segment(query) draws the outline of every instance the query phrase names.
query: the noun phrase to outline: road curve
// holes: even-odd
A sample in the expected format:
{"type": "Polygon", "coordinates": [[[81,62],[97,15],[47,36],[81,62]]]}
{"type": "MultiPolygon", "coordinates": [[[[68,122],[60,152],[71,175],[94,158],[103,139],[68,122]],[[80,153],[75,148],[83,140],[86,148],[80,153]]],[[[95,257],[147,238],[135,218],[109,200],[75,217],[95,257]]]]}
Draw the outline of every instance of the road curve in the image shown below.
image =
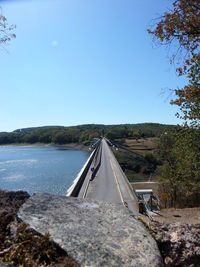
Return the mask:
{"type": "Polygon", "coordinates": [[[102,201],[109,203],[118,204],[122,204],[127,207],[128,207],[130,211],[137,215],[138,211],[138,205],[137,198],[129,183],[128,182],[126,177],[118,163],[113,153],[107,143],[105,139],[102,139],[100,146],[99,153],[98,157],[101,162],[97,173],[92,181],[88,182],[87,190],[85,192],[84,197],[102,201]]]}

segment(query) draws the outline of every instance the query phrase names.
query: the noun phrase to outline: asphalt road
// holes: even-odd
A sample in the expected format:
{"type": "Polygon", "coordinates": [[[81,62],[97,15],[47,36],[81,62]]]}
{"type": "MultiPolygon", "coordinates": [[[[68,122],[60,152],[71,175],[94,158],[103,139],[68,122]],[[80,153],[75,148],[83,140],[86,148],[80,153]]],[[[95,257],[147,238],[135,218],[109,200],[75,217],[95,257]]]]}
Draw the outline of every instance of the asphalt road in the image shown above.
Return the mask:
{"type": "MultiPolygon", "coordinates": [[[[135,195],[127,181],[125,176],[118,163],[113,153],[107,143],[105,139],[102,139],[101,145],[101,149],[99,149],[99,155],[97,156],[96,165],[97,166],[99,160],[101,160],[101,164],[93,180],[88,182],[87,191],[86,189],[84,197],[102,201],[109,203],[118,204],[122,204],[130,209],[134,213],[138,213],[138,208],[137,199],[135,195]]],[[[91,172],[89,175],[91,176],[91,172]]]]}

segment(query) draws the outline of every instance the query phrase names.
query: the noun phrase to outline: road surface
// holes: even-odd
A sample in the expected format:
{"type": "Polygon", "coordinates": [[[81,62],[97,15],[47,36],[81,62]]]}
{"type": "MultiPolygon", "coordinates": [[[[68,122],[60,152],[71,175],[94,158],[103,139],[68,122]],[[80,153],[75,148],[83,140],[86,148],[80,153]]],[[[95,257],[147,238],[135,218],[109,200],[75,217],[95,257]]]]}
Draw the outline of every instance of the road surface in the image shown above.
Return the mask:
{"type": "MultiPolygon", "coordinates": [[[[107,143],[105,139],[102,139],[101,145],[101,149],[99,149],[99,154],[96,161],[96,167],[99,159],[101,164],[93,180],[88,182],[87,188],[84,193],[84,197],[102,201],[109,203],[118,204],[122,204],[130,209],[133,213],[138,213],[138,207],[137,198],[134,193],[132,189],[127,181],[125,176],[118,163],[113,153],[107,143]]],[[[91,171],[89,174],[91,178],[91,171]]]]}

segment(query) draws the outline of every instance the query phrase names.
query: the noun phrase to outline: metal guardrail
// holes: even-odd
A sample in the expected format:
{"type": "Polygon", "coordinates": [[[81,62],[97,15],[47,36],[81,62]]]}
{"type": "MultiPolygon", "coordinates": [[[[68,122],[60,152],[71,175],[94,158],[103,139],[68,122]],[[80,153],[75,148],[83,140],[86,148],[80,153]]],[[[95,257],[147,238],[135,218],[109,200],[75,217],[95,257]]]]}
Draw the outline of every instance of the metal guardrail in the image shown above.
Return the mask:
{"type": "Polygon", "coordinates": [[[101,154],[102,148],[101,144],[100,146],[99,144],[98,150],[96,154],[96,157],[94,165],[94,169],[92,173],[91,178],[90,180],[92,181],[95,177],[101,165],[101,158],[102,152],[101,154]]]}
{"type": "MultiPolygon", "coordinates": [[[[130,192],[134,198],[137,202],[137,204],[139,200],[137,195],[134,189],[131,185],[129,181],[121,167],[114,154],[112,150],[111,151],[113,155],[113,159],[114,158],[117,164],[122,176],[123,176],[123,178],[130,192]]],[[[127,201],[124,201],[124,196],[122,197],[124,202],[123,202],[124,206],[126,206],[128,209],[128,203],[125,202],[127,201]]]]}
{"type": "MultiPolygon", "coordinates": [[[[87,193],[90,182],[94,179],[101,165],[102,148],[101,141],[101,139],[97,144],[96,148],[92,153],[87,161],[79,173],[77,177],[74,181],[72,185],[68,190],[67,192],[67,196],[78,197],[85,198],[85,197],[87,193]]],[[[112,154],[114,159],[118,166],[124,181],[125,187],[128,191],[133,200],[134,198],[137,204],[138,198],[136,193],[135,192],[135,191],[130,184],[126,176],[120,166],[112,151],[113,150],[110,150],[112,154]]],[[[126,195],[123,194],[122,201],[123,205],[129,208],[130,203],[126,200],[126,195]]],[[[108,138],[106,141],[109,142],[108,138]]]]}
{"type": "Polygon", "coordinates": [[[90,183],[95,177],[101,165],[101,152],[102,148],[100,144],[98,148],[98,149],[95,155],[95,159],[93,161],[94,163],[91,177],[88,177],[86,183],[85,188],[84,186],[84,190],[80,195],[80,197],[85,198],[87,194],[88,188],[90,183]]]}
{"type": "Polygon", "coordinates": [[[66,196],[77,197],[82,186],[92,163],[96,154],[98,153],[100,142],[99,143],[95,149],[91,154],[90,156],[80,171],[70,187],[67,191],[67,192],[66,196]]]}
{"type": "MultiPolygon", "coordinates": [[[[131,185],[129,181],[121,167],[114,154],[112,150],[111,149],[114,158],[118,165],[121,173],[123,175],[124,179],[133,195],[135,198],[136,199],[138,200],[138,197],[134,189],[131,185]]],[[[110,146],[114,146],[113,145],[110,140],[109,141],[106,137],[105,139],[106,141],[110,146]]]]}

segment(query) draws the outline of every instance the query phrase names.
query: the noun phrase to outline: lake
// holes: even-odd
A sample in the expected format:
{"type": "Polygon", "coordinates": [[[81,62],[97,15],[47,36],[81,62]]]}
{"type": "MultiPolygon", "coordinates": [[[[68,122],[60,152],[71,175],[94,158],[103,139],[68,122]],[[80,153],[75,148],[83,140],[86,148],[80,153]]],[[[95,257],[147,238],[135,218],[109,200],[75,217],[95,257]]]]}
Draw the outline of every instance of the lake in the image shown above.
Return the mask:
{"type": "Polygon", "coordinates": [[[47,146],[0,146],[0,189],[9,190],[24,190],[31,194],[39,192],[46,192],[60,195],[64,195],[83,166],[89,156],[89,152],[80,150],[77,150],[65,147],[47,146]]]}

